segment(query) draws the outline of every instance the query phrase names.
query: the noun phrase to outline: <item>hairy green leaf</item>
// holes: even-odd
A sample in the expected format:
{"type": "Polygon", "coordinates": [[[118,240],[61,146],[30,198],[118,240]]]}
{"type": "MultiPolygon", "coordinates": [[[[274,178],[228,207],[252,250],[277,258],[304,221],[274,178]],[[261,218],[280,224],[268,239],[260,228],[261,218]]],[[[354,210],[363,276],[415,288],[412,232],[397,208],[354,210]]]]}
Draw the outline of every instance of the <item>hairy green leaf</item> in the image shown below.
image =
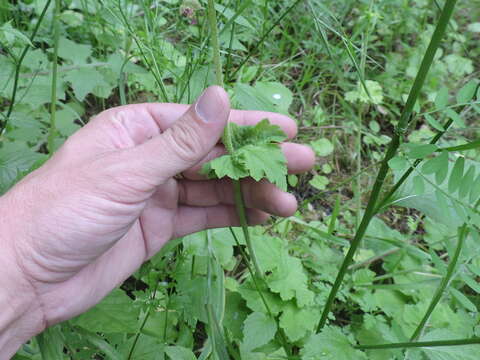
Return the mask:
{"type": "Polygon", "coordinates": [[[286,178],[287,172],[286,160],[278,143],[284,140],[286,136],[278,126],[271,124],[265,119],[254,126],[241,126],[231,123],[229,125],[233,150],[232,154],[222,156],[204,165],[201,172],[212,178],[222,178],[226,177],[237,180],[247,177],[251,177],[257,181],[265,178],[283,190],[286,190],[287,186],[286,178]]]}

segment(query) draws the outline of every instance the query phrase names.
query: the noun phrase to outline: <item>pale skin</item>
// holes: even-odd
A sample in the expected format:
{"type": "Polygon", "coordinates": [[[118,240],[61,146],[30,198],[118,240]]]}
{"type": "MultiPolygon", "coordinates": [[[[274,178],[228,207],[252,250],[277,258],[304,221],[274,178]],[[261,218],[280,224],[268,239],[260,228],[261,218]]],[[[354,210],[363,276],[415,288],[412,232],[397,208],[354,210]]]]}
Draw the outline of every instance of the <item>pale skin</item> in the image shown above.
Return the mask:
{"type": "MultiPolygon", "coordinates": [[[[232,184],[226,180],[208,180],[198,173],[202,164],[226,152],[219,142],[224,127],[229,120],[243,125],[252,125],[265,118],[280,126],[290,139],[296,135],[295,122],[286,116],[273,113],[231,110],[227,94],[220,87],[209,87],[196,103],[190,106],[177,104],[149,104],[129,105],[108,110],[93,118],[87,125],[70,137],[48,162],[25,178],[0,199],[0,261],[2,268],[0,277],[0,359],[9,359],[23,343],[49,326],[76,316],[92,307],[129,276],[171,239],[206,229],[240,225],[234,209],[232,184]]],[[[296,212],[297,204],[294,195],[283,192],[266,181],[257,182],[246,179],[242,185],[250,224],[264,223],[270,215],[289,216],[296,212]]],[[[314,165],[314,154],[307,146],[286,142],[281,145],[287,160],[290,174],[308,171],[314,165]]]]}

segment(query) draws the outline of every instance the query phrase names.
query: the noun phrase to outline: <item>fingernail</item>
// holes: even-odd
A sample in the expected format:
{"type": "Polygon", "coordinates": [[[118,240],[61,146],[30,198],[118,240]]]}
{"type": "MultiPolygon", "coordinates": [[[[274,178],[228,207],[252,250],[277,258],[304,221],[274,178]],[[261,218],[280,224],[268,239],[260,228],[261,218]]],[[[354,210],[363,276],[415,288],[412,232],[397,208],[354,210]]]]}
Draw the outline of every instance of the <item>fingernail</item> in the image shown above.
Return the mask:
{"type": "Polygon", "coordinates": [[[213,86],[206,89],[198,99],[195,106],[195,110],[199,118],[201,118],[204,122],[208,122],[225,121],[225,117],[228,116],[229,106],[225,102],[225,96],[222,95],[223,90],[219,87],[213,86]]]}

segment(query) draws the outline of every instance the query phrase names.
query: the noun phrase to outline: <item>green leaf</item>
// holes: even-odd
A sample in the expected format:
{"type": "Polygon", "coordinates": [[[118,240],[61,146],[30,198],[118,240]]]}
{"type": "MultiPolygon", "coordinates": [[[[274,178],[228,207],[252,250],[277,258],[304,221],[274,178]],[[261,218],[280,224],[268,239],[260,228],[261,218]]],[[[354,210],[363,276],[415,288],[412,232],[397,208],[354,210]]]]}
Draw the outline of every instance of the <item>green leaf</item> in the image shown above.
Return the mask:
{"type": "Polygon", "coordinates": [[[244,324],[244,338],[242,343],[242,347],[245,351],[250,352],[257,348],[266,344],[273,339],[277,330],[277,325],[275,320],[264,313],[254,312],[247,317],[244,324]]]}
{"type": "Polygon", "coordinates": [[[283,312],[280,318],[280,326],[284,329],[286,334],[290,341],[295,342],[300,340],[306,336],[309,332],[313,332],[317,323],[317,319],[318,309],[304,308],[299,308],[293,303],[289,302],[284,308],[283,312]]]}
{"type": "Polygon", "coordinates": [[[441,109],[445,108],[448,104],[449,98],[449,93],[448,88],[444,87],[440,89],[436,96],[435,101],[435,105],[437,109],[441,109]]]}
{"type": "Polygon", "coordinates": [[[311,141],[311,145],[317,155],[323,157],[330,155],[334,150],[334,148],[333,144],[329,140],[325,138],[322,138],[312,142],[311,141]]]}
{"type": "Polygon", "coordinates": [[[414,191],[416,195],[423,194],[425,191],[425,184],[422,177],[423,176],[417,175],[413,178],[414,191]]]}
{"type": "Polygon", "coordinates": [[[92,50],[90,45],[80,44],[72,41],[66,38],[62,37],[59,41],[58,55],[60,58],[68,60],[75,64],[85,64],[90,56],[92,50]]]}
{"type": "Polygon", "coordinates": [[[367,360],[367,356],[362,352],[353,348],[352,340],[347,337],[339,328],[333,327],[325,327],[322,332],[311,336],[301,351],[302,360],[336,360],[340,359],[345,360],[367,360]]]}
{"type": "Polygon", "coordinates": [[[437,184],[437,185],[441,185],[444,182],[448,175],[449,167],[449,160],[448,153],[446,152],[442,152],[440,156],[439,162],[442,164],[435,174],[435,180],[437,184]]]}
{"type": "Polygon", "coordinates": [[[459,198],[461,199],[467,196],[469,193],[472,187],[474,181],[475,171],[475,166],[471,165],[467,171],[461,182],[459,192],[459,198]]]}
{"type": "Polygon", "coordinates": [[[259,262],[261,265],[263,271],[268,272],[273,271],[279,264],[279,260],[284,256],[288,255],[287,249],[285,247],[285,242],[281,238],[264,235],[260,236],[254,236],[252,243],[259,262]]]}
{"type": "Polygon", "coordinates": [[[165,348],[165,352],[170,359],[175,360],[195,360],[197,359],[191,350],[181,346],[168,346],[165,348]]]}
{"type": "Polygon", "coordinates": [[[320,175],[315,175],[314,178],[309,181],[309,184],[318,190],[322,191],[326,189],[326,188],[329,183],[329,181],[327,177],[320,175]]]}
{"type": "Polygon", "coordinates": [[[408,166],[408,162],[405,158],[397,156],[389,160],[388,164],[391,169],[399,171],[404,169],[408,166]]]}
{"type": "Polygon", "coordinates": [[[314,293],[308,289],[308,278],[304,270],[301,260],[285,253],[278,261],[277,267],[267,279],[268,287],[274,292],[279,293],[281,298],[286,301],[296,298],[298,306],[301,307],[312,304],[313,302],[314,293]]]}
{"type": "Polygon", "coordinates": [[[266,97],[269,101],[273,103],[277,110],[275,111],[287,114],[290,106],[293,100],[293,95],[291,91],[286,87],[282,84],[277,82],[258,82],[255,84],[255,88],[266,97]]]}
{"type": "MultiPolygon", "coordinates": [[[[88,94],[93,93],[97,90],[106,89],[111,89],[111,86],[105,81],[104,77],[100,72],[95,69],[91,68],[77,68],[79,69],[72,70],[66,73],[64,80],[68,81],[71,85],[74,91],[75,95],[79,101],[83,101],[88,94]]],[[[109,96],[107,96],[101,96],[105,98],[109,96]]]]}
{"type": "Polygon", "coordinates": [[[108,360],[121,360],[122,358],[115,348],[110,344],[100,335],[79,327],[76,327],[75,330],[76,333],[81,335],[81,337],[96,348],[103,352],[106,356],[108,360]]]}
{"type": "Polygon", "coordinates": [[[459,114],[452,109],[450,108],[449,108],[445,110],[445,114],[450,118],[457,127],[464,128],[466,127],[466,125],[464,121],[459,114]]]}
{"type": "Polygon", "coordinates": [[[42,359],[47,360],[63,360],[64,337],[62,332],[61,325],[57,325],[51,328],[47,328],[44,332],[37,336],[37,339],[41,354],[42,354],[42,359]]]}
{"type": "Polygon", "coordinates": [[[268,145],[274,143],[279,143],[287,139],[286,135],[279,126],[271,124],[268,119],[264,119],[253,126],[240,126],[234,123],[229,123],[231,133],[233,149],[237,150],[248,145],[268,145]]]}
{"type": "Polygon", "coordinates": [[[461,278],[465,283],[467,285],[474,291],[478,294],[480,294],[480,285],[476,280],[469,276],[465,274],[462,274],[461,278]]]}
{"type": "Polygon", "coordinates": [[[472,100],[475,95],[478,85],[478,81],[479,80],[475,79],[470,81],[461,88],[458,93],[456,98],[458,103],[463,104],[463,103],[467,103],[471,100],[472,100]]]}
{"type": "Polygon", "coordinates": [[[476,22],[469,24],[467,27],[468,30],[472,32],[480,33],[480,22],[476,22]]]}
{"type": "Polygon", "coordinates": [[[433,144],[406,144],[405,146],[409,149],[408,156],[409,158],[414,159],[422,159],[433,153],[437,150],[437,146],[433,144]]]}
{"type": "Polygon", "coordinates": [[[424,116],[427,121],[427,123],[435,129],[441,131],[445,131],[445,129],[441,123],[432,116],[428,114],[425,114],[424,116]]]}
{"type": "Polygon", "coordinates": [[[3,147],[0,150],[0,195],[4,193],[25,175],[43,163],[46,158],[45,154],[40,154],[32,150],[26,143],[18,142],[5,142],[3,147]]]}
{"type": "Polygon", "coordinates": [[[474,274],[479,277],[480,277],[480,266],[472,265],[474,264],[469,264],[468,267],[469,270],[474,274]]]}
{"type": "Polygon", "coordinates": [[[225,317],[224,316],[223,324],[226,330],[230,335],[232,337],[237,340],[242,340],[242,332],[243,324],[249,312],[244,300],[238,292],[234,292],[228,291],[226,294],[225,317]]]}
{"type": "Polygon", "coordinates": [[[286,136],[278,126],[270,124],[266,118],[254,126],[239,126],[230,122],[230,134],[234,153],[217,158],[204,165],[201,172],[211,178],[220,178],[227,177],[237,180],[246,177],[251,177],[257,181],[265,178],[283,190],[287,190],[287,169],[286,160],[278,143],[284,140],[286,136]]]}
{"type": "Polygon", "coordinates": [[[75,325],[80,326],[93,332],[113,333],[120,332],[135,333],[138,329],[139,308],[133,307],[131,299],[120,289],[115,289],[105,298],[98,304],[87,312],[74,319],[75,325]]]}
{"type": "Polygon", "coordinates": [[[239,83],[235,84],[233,101],[238,104],[239,108],[247,110],[261,110],[277,112],[288,114],[288,110],[292,102],[293,98],[292,92],[282,84],[277,82],[257,82],[253,87],[246,84],[239,83]]]}
{"type": "Polygon", "coordinates": [[[423,166],[422,167],[422,172],[425,174],[431,174],[436,173],[446,166],[448,170],[448,152],[444,151],[439,154],[441,155],[436,157],[425,162],[423,166]]]}
{"type": "Polygon", "coordinates": [[[471,74],[474,70],[473,62],[471,59],[467,58],[455,53],[452,53],[444,57],[444,60],[447,65],[448,69],[451,73],[459,78],[471,74]]]}
{"type": "Polygon", "coordinates": [[[215,159],[203,165],[201,173],[206,175],[210,178],[218,178],[220,179],[226,177],[233,179],[238,180],[245,177],[248,177],[249,173],[245,166],[244,162],[238,156],[234,155],[226,155],[215,159]]]}
{"type": "Polygon", "coordinates": [[[33,45],[30,41],[28,37],[26,36],[20,31],[12,27],[12,19],[4,24],[0,28],[0,44],[4,44],[10,48],[17,40],[19,45],[29,45],[33,47],[33,45]]]}
{"type": "Polygon", "coordinates": [[[267,310],[264,304],[263,298],[264,299],[273,315],[277,315],[282,309],[283,304],[280,298],[277,294],[273,294],[262,282],[258,284],[259,288],[258,290],[257,288],[252,280],[248,280],[241,285],[238,290],[242,297],[247,302],[247,306],[253,311],[267,313],[267,310]]]}
{"type": "Polygon", "coordinates": [[[466,309],[472,312],[477,312],[478,310],[476,306],[462,293],[456,289],[454,288],[450,288],[449,290],[452,296],[466,309]]]}
{"type": "Polygon", "coordinates": [[[480,174],[474,181],[470,190],[470,192],[469,199],[470,203],[475,203],[473,202],[477,201],[480,196],[480,174]]]}
{"type": "MultiPolygon", "coordinates": [[[[417,349],[410,351],[414,354],[423,353],[427,360],[478,360],[479,345],[465,345],[463,346],[448,346],[426,347],[421,349],[417,349]]],[[[422,337],[421,341],[438,341],[456,339],[464,335],[460,335],[448,329],[435,329],[422,337]]],[[[418,358],[422,357],[415,357],[418,358]]]]}
{"type": "Polygon", "coordinates": [[[242,158],[244,166],[249,170],[249,176],[258,181],[265,178],[286,192],[287,188],[287,184],[286,180],[287,172],[287,167],[284,155],[280,148],[277,144],[269,144],[261,146],[249,145],[242,148],[238,151],[239,156],[242,158]]]}
{"type": "Polygon", "coordinates": [[[357,89],[352,91],[347,92],[345,95],[345,99],[350,102],[354,103],[358,101],[364,103],[369,103],[379,105],[383,100],[383,90],[381,86],[377,81],[367,80],[364,82],[365,88],[361,81],[357,81],[357,89]],[[368,92],[364,89],[367,88],[368,92]]]}
{"type": "Polygon", "coordinates": [[[460,187],[461,181],[463,177],[465,160],[464,157],[459,157],[455,163],[450,176],[448,184],[448,192],[453,193],[460,187]]]}
{"type": "MultiPolygon", "coordinates": [[[[150,336],[145,336],[141,335],[138,339],[133,353],[130,360],[165,360],[165,355],[164,350],[165,346],[162,342],[161,344],[161,340],[150,336]]],[[[127,341],[124,334],[120,334],[124,338],[123,339],[119,345],[119,352],[122,354],[121,359],[123,360],[127,359],[130,354],[131,349],[135,340],[135,336],[131,336],[127,341]]],[[[107,358],[104,360],[112,360],[107,358]]]]}

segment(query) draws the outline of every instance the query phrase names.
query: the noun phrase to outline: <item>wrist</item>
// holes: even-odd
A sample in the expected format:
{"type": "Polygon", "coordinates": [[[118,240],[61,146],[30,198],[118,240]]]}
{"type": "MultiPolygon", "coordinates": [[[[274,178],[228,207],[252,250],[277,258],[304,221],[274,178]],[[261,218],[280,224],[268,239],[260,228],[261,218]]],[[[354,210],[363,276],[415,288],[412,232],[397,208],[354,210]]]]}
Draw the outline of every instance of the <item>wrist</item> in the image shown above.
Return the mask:
{"type": "Polygon", "coordinates": [[[7,205],[7,196],[2,196],[0,200],[0,263],[2,267],[0,273],[0,360],[7,359],[14,355],[21,345],[43,330],[45,326],[44,316],[32,285],[24,275],[19,265],[16,253],[13,244],[14,241],[19,241],[17,233],[11,226],[14,221],[9,221],[14,215],[11,206],[7,205]]]}

